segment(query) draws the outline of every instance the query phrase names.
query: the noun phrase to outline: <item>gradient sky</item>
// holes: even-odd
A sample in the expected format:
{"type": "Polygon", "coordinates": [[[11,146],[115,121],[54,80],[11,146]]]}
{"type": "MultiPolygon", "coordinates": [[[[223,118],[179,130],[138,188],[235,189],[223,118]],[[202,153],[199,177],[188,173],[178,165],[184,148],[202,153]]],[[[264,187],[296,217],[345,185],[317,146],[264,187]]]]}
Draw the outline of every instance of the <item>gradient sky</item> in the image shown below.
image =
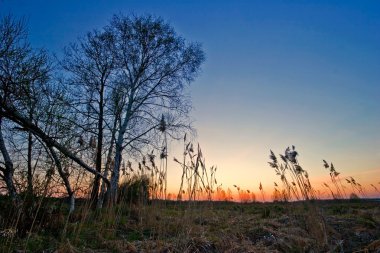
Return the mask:
{"type": "MultiPolygon", "coordinates": [[[[113,14],[152,14],[160,16],[172,24],[177,32],[188,40],[201,42],[207,57],[201,74],[191,86],[190,90],[193,100],[194,109],[192,115],[198,134],[196,140],[200,142],[208,165],[218,165],[217,179],[227,188],[236,183],[243,188],[257,191],[260,180],[268,193],[272,191],[273,181],[279,181],[267,163],[270,148],[276,153],[282,153],[287,146],[294,144],[300,154],[299,161],[308,172],[316,187],[329,180],[328,172],[322,167],[322,159],[332,161],[343,176],[352,176],[363,184],[373,183],[380,189],[380,1],[171,1],[80,1],[76,0],[54,1],[40,1],[0,0],[0,14],[12,14],[18,17],[27,17],[31,42],[34,47],[43,47],[59,55],[63,47],[88,31],[106,25],[113,14]]],[[[180,169],[175,163],[170,163],[169,176],[170,189],[174,191],[179,187],[180,169]]],[[[171,156],[181,156],[180,145],[173,143],[171,156]]]]}

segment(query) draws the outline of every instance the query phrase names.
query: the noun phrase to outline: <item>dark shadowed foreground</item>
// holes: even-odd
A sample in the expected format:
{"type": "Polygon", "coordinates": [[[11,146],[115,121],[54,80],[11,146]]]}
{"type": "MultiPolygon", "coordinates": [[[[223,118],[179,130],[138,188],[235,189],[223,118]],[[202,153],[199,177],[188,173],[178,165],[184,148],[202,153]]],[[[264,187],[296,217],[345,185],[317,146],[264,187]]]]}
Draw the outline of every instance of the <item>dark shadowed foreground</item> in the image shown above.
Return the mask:
{"type": "Polygon", "coordinates": [[[1,203],[0,230],[0,252],[7,252],[378,252],[380,248],[380,202],[375,200],[327,201],[283,203],[256,203],[244,204],[228,202],[155,202],[144,205],[130,201],[107,209],[92,211],[86,201],[79,202],[79,208],[69,215],[66,206],[56,199],[47,199],[38,207],[32,207],[20,216],[13,210],[9,210],[8,200],[2,198],[1,203]]]}

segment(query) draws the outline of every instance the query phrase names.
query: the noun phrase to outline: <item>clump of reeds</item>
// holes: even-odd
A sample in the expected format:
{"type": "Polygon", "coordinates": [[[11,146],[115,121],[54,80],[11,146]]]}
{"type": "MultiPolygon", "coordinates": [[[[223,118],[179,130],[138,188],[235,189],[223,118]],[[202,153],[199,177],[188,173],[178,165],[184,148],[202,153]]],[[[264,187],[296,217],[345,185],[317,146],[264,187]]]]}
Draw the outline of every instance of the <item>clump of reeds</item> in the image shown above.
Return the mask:
{"type": "Polygon", "coordinates": [[[339,199],[339,197],[337,197],[329,185],[325,182],[321,185],[326,188],[327,188],[327,189],[330,193],[332,198],[335,199],[339,199]]]}
{"type": "Polygon", "coordinates": [[[144,204],[148,203],[150,197],[149,194],[149,189],[150,183],[149,178],[144,175],[140,176],[135,175],[133,176],[127,180],[122,181],[120,185],[119,184],[119,189],[118,202],[123,201],[128,202],[126,203],[140,204],[144,204]]]}
{"type": "Polygon", "coordinates": [[[264,191],[262,185],[262,184],[260,181],[259,188],[259,189],[261,193],[262,197],[262,201],[265,202],[264,191]]]}
{"type": "MultiPolygon", "coordinates": [[[[137,162],[137,169],[132,167],[132,163],[129,161],[126,163],[123,162],[121,170],[122,172],[122,181],[132,183],[138,178],[142,179],[146,179],[150,182],[148,183],[149,189],[149,197],[152,199],[165,199],[166,193],[166,184],[165,186],[166,179],[166,175],[165,171],[162,167],[158,167],[156,161],[156,156],[153,149],[151,152],[141,157],[141,161],[137,162]]],[[[163,155],[161,153],[160,157],[163,155]]]]}
{"type": "Polygon", "coordinates": [[[329,164],[326,160],[323,160],[323,164],[326,169],[329,169],[330,173],[330,178],[333,185],[335,186],[336,192],[334,193],[330,187],[325,183],[324,184],[330,191],[334,199],[342,199],[346,197],[346,192],[345,194],[344,188],[342,184],[339,176],[340,174],[341,173],[337,171],[332,163],[329,164]]]}
{"type": "Polygon", "coordinates": [[[283,200],[289,200],[293,198],[297,200],[308,200],[316,198],[315,190],[312,188],[307,171],[302,168],[297,159],[298,153],[295,149],[295,145],[291,147],[293,148],[287,147],[284,154],[279,155],[282,161],[281,163],[271,149],[269,159],[271,160],[269,164],[275,171],[277,175],[279,175],[284,187],[283,196],[283,200]]]}
{"type": "Polygon", "coordinates": [[[217,184],[216,174],[217,168],[213,166],[207,169],[202,151],[199,144],[197,146],[197,150],[195,151],[192,142],[187,142],[185,134],[184,141],[184,145],[183,160],[181,161],[174,157],[174,161],[181,165],[182,171],[181,182],[179,190],[177,197],[178,200],[183,200],[185,194],[187,194],[189,201],[194,201],[199,199],[203,196],[205,196],[207,200],[211,200],[214,193],[214,189],[217,184]]]}
{"type": "Polygon", "coordinates": [[[287,192],[286,189],[281,189],[277,183],[275,181],[274,183],[274,189],[272,197],[273,201],[277,202],[279,201],[283,201],[287,202],[289,197],[287,192]]]}
{"type": "Polygon", "coordinates": [[[356,181],[353,177],[348,177],[350,178],[346,178],[346,182],[351,185],[352,191],[353,191],[352,194],[359,195],[366,198],[367,196],[365,192],[364,193],[364,189],[361,184],[356,181]]]}
{"type": "MultiPolygon", "coordinates": [[[[236,187],[238,199],[241,203],[245,203],[254,202],[256,201],[256,197],[254,193],[247,189],[248,190],[243,189],[239,186],[237,185],[233,185],[234,187],[235,189],[236,187]]],[[[226,198],[227,201],[233,200],[232,195],[230,198],[226,198]]]]}

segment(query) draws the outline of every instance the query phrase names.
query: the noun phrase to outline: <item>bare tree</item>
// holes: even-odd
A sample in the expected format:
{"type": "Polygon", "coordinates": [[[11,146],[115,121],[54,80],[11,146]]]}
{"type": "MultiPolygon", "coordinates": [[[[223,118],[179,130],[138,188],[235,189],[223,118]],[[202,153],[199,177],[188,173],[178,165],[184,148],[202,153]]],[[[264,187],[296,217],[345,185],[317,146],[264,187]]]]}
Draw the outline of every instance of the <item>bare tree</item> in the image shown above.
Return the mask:
{"type": "MultiPolygon", "coordinates": [[[[30,94],[30,86],[36,82],[45,82],[49,68],[47,56],[44,51],[36,51],[32,50],[26,39],[27,34],[23,20],[17,21],[10,16],[5,16],[0,22],[0,99],[2,104],[12,104],[18,106],[23,107],[23,102],[30,94]]],[[[12,182],[13,180],[14,169],[2,135],[0,143],[2,156],[5,162],[5,168],[3,168],[4,178],[8,188],[9,193],[13,198],[16,193],[12,182]]],[[[4,108],[0,108],[0,118],[4,118],[4,108]]],[[[30,171],[28,171],[28,181],[30,184],[30,171]]],[[[29,138],[30,144],[30,155],[31,153],[31,138],[29,138]]]]}
{"type": "Polygon", "coordinates": [[[115,151],[114,166],[111,177],[110,195],[112,200],[116,199],[123,151],[126,147],[130,147],[143,136],[158,128],[161,117],[163,112],[185,115],[188,111],[188,106],[185,102],[184,89],[185,84],[190,83],[196,76],[204,59],[204,55],[199,44],[186,43],[184,39],[176,34],[173,28],[161,19],[151,16],[129,17],[121,16],[114,16],[108,28],[114,34],[115,42],[114,51],[117,62],[118,74],[117,84],[122,91],[123,97],[118,105],[121,112],[115,145],[115,151]],[[138,127],[131,127],[138,124],[138,127]]]}
{"type": "MultiPolygon", "coordinates": [[[[114,56],[112,52],[113,41],[113,37],[111,33],[106,31],[96,31],[96,30],[87,34],[85,38],[81,39],[78,44],[71,44],[65,51],[65,56],[61,64],[69,74],[68,80],[75,91],[76,96],[73,97],[77,103],[77,108],[83,116],[88,115],[92,117],[85,117],[88,121],[86,127],[86,131],[93,131],[95,134],[91,137],[90,146],[95,149],[95,168],[98,173],[102,173],[102,156],[103,152],[104,126],[106,122],[105,109],[107,101],[107,97],[112,91],[112,76],[115,64],[114,56]],[[96,125],[96,129],[92,130],[94,125],[96,125]]],[[[100,175],[95,175],[91,196],[92,203],[97,203],[100,184],[100,175]]],[[[83,122],[79,123],[83,126],[83,122]]]]}
{"type": "MultiPolygon", "coordinates": [[[[189,43],[175,33],[172,27],[161,19],[150,16],[130,17],[114,16],[110,24],[101,30],[91,32],[77,43],[67,48],[61,64],[65,71],[64,75],[66,84],[52,80],[52,73],[47,55],[44,51],[32,49],[28,43],[23,23],[7,17],[0,23],[0,120],[5,119],[13,124],[22,133],[28,133],[25,137],[27,145],[27,180],[30,193],[33,188],[33,152],[35,143],[39,143],[38,148],[45,150],[45,155],[56,167],[69,196],[72,211],[74,207],[75,188],[70,183],[70,175],[62,164],[64,156],[94,175],[91,198],[95,204],[101,191],[98,206],[102,205],[106,185],[112,203],[116,198],[123,156],[141,152],[148,147],[158,148],[159,136],[163,136],[166,149],[168,137],[174,137],[178,130],[189,126],[188,116],[191,106],[184,89],[196,76],[204,59],[204,54],[199,44],[189,43]],[[100,191],[100,179],[104,182],[100,191]]],[[[2,128],[0,123],[0,150],[4,161],[0,167],[0,177],[5,181],[10,195],[16,195],[15,187],[12,188],[14,166],[2,134],[2,128]]]]}
{"type": "MultiPolygon", "coordinates": [[[[63,115],[53,115],[46,114],[48,121],[40,121],[33,118],[34,111],[28,113],[25,106],[33,95],[30,88],[34,85],[41,88],[40,91],[44,93],[44,88],[43,84],[49,81],[50,73],[50,66],[47,55],[44,51],[32,49],[27,41],[27,35],[24,23],[16,20],[9,16],[3,19],[0,23],[0,118],[9,120],[18,126],[22,130],[30,133],[41,141],[50,149],[55,148],[64,155],[74,161],[86,170],[95,175],[103,176],[80,158],[76,154],[75,150],[68,146],[56,136],[51,136],[45,127],[49,120],[52,121],[63,118],[63,115]]],[[[5,181],[10,195],[15,197],[15,190],[12,183],[14,170],[11,159],[3,138],[1,138],[0,145],[5,167],[1,167],[2,172],[1,176],[5,181]]],[[[47,91],[44,94],[45,103],[49,106],[59,99],[47,91]]],[[[109,184],[108,178],[105,178],[107,184],[109,184]]],[[[65,128],[65,125],[60,126],[65,128]]]]}

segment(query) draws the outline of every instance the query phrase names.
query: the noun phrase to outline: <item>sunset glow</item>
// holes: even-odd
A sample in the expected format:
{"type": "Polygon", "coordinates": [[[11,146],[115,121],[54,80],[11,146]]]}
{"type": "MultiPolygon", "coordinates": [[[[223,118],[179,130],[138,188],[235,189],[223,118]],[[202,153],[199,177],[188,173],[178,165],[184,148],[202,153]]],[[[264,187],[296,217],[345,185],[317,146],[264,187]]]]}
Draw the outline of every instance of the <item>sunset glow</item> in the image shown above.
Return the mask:
{"type": "Polygon", "coordinates": [[[162,252],[207,253],[238,252],[380,252],[380,0],[151,0],[0,0],[0,252],[100,252],[109,253],[162,252]]]}
{"type": "MultiPolygon", "coordinates": [[[[194,143],[200,143],[208,167],[214,165],[218,167],[216,177],[224,190],[231,189],[236,199],[233,184],[255,193],[257,201],[261,199],[258,188],[261,181],[265,192],[265,199],[271,200],[274,182],[281,181],[268,164],[270,149],[277,154],[283,153],[286,147],[295,145],[299,153],[299,162],[309,174],[313,186],[323,199],[330,196],[322,185],[330,180],[328,171],[323,168],[323,159],[333,162],[341,174],[342,179],[352,176],[364,186],[368,197],[380,197],[371,184],[380,188],[380,136],[378,132],[380,125],[379,87],[380,71],[379,4],[369,1],[357,2],[353,1],[333,2],[307,1],[307,3],[266,1],[143,1],[78,2],[74,1],[34,1],[19,3],[15,1],[1,1],[0,14],[12,13],[18,17],[25,17],[28,23],[30,40],[33,47],[43,47],[60,56],[63,48],[92,29],[105,26],[114,13],[153,13],[170,21],[178,32],[190,41],[200,41],[206,53],[206,60],[201,73],[188,89],[194,108],[191,115],[197,134],[192,137],[194,143]]],[[[182,169],[172,159],[182,157],[183,142],[172,140],[169,145],[168,170],[168,192],[178,192],[182,169]]]]}

